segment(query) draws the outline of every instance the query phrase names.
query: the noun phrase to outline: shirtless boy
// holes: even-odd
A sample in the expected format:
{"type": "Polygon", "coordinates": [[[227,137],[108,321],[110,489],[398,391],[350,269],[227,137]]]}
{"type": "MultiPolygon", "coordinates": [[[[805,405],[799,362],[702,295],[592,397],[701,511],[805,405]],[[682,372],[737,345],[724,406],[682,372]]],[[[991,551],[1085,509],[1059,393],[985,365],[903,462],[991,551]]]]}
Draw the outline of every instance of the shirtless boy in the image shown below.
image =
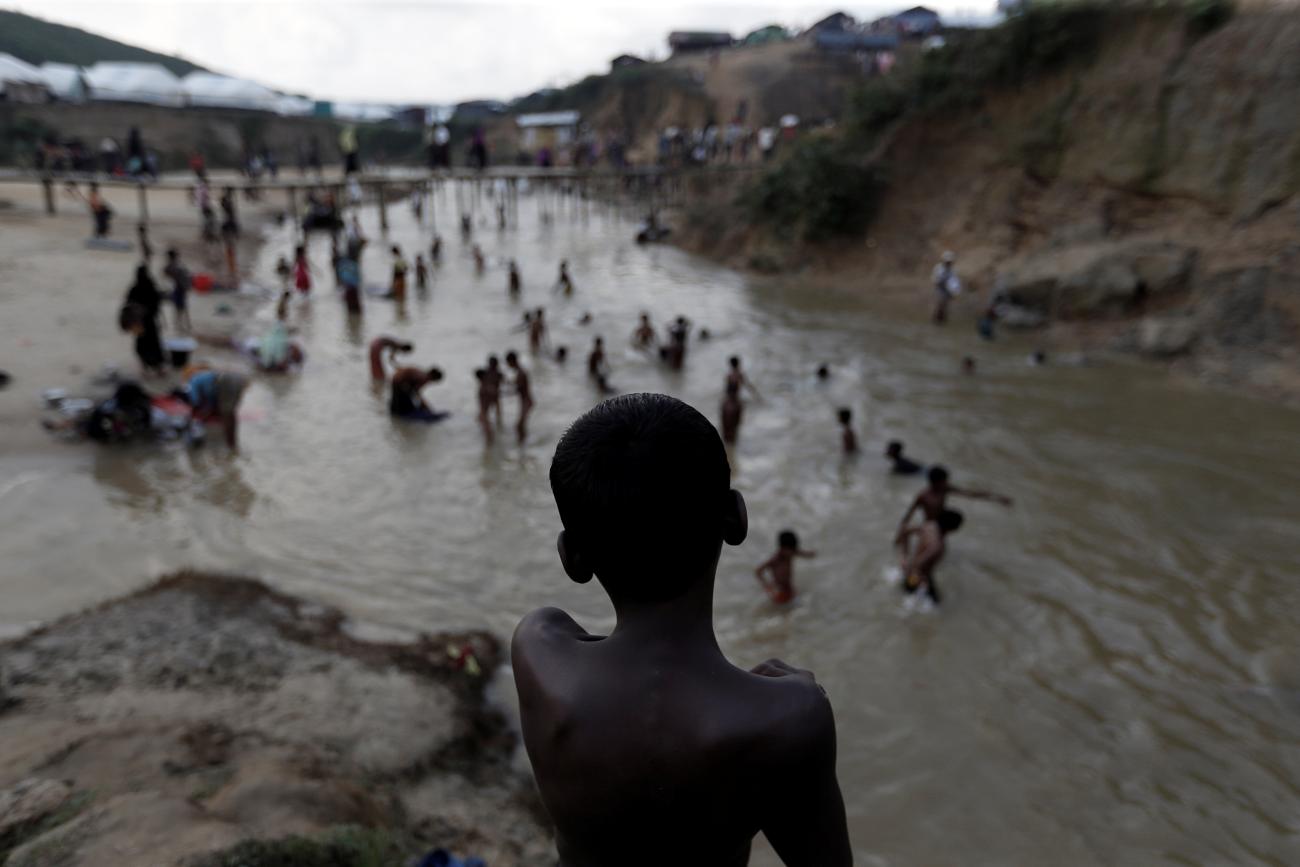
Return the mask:
{"type": "Polygon", "coordinates": [[[506,365],[514,374],[513,388],[519,399],[520,412],[516,430],[519,442],[524,443],[527,433],[527,419],[534,406],[529,375],[519,362],[517,354],[512,350],[506,354],[506,365]]]}
{"type": "Polygon", "coordinates": [[[527,616],[515,632],[512,651],[524,740],[545,806],[556,826],[561,867],[652,867],[683,863],[727,867],[746,865],[753,836],[761,830],[787,865],[846,867],[852,863],[843,804],[835,774],[835,725],[830,703],[811,675],[773,659],[747,672],[732,665],[718,647],[712,624],[712,595],[722,544],[742,544],[748,530],[744,499],[732,489],[725,450],[710,422],[687,405],[667,396],[640,394],[606,400],[579,419],[561,439],[550,471],[563,529],[557,544],[566,575],[579,584],[597,578],[613,603],[618,622],[610,636],[591,635],[560,609],[546,608],[527,616]]]}
{"type": "Polygon", "coordinates": [[[885,456],[890,461],[891,467],[890,472],[895,475],[915,475],[921,473],[923,465],[914,461],[904,455],[904,444],[898,440],[893,440],[888,443],[885,456]]]}
{"type": "Polygon", "coordinates": [[[640,315],[639,323],[632,336],[632,342],[634,346],[639,349],[647,349],[654,346],[656,338],[656,332],[650,320],[649,314],[643,312],[640,315]]]}
{"type": "Polygon", "coordinates": [[[756,576],[773,602],[777,604],[787,604],[794,599],[795,593],[793,582],[793,565],[795,557],[812,558],[816,556],[815,552],[800,549],[797,535],[792,530],[785,530],[778,534],[778,550],[754,571],[756,576]]]}
{"type": "Polygon", "coordinates": [[[927,520],[922,524],[903,531],[900,543],[903,549],[902,568],[904,592],[910,595],[922,589],[935,605],[939,604],[940,598],[934,579],[934,569],[946,554],[945,537],[960,528],[963,521],[961,513],[954,510],[946,509],[941,512],[936,520],[927,520]],[[913,540],[917,544],[912,547],[913,540]]]}
{"type": "Polygon", "coordinates": [[[841,428],[842,448],[845,455],[852,455],[858,453],[858,444],[856,436],[851,424],[852,420],[852,412],[848,407],[839,408],[837,415],[841,428]]]}
{"type": "Polygon", "coordinates": [[[521,277],[517,263],[514,259],[509,262],[508,291],[512,297],[516,297],[520,294],[522,287],[521,277]]]}
{"type": "Polygon", "coordinates": [[[933,466],[928,473],[928,486],[917,495],[901,521],[895,543],[901,545],[912,516],[918,509],[923,513],[925,521],[937,521],[946,508],[946,500],[949,495],[992,501],[1008,507],[1012,505],[1011,499],[1001,495],[985,491],[959,488],[950,484],[948,471],[943,466],[933,466]]]}

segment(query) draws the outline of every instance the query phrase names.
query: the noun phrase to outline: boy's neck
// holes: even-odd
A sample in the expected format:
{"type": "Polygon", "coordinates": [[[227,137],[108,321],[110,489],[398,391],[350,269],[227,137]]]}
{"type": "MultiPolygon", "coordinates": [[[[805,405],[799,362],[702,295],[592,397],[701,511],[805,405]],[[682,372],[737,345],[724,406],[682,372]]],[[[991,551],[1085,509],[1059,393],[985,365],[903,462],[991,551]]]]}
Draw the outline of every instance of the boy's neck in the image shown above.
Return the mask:
{"type": "Polygon", "coordinates": [[[703,649],[720,653],[712,622],[713,576],[696,581],[686,593],[672,599],[654,602],[630,601],[613,599],[617,621],[610,638],[619,637],[644,645],[661,645],[679,648],[687,652],[696,653],[703,649]]]}

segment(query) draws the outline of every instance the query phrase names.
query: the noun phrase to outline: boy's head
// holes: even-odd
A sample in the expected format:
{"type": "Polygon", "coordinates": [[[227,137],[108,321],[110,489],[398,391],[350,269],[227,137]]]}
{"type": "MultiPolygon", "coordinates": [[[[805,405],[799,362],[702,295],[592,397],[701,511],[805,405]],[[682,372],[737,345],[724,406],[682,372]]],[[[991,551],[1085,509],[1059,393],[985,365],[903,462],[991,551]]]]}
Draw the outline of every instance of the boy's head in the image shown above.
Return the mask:
{"type": "MultiPolygon", "coordinates": [[[[414,348],[413,344],[409,342],[405,342],[398,344],[395,348],[395,352],[407,353],[412,352],[414,348]]],[[[289,295],[286,292],[286,297],[289,295]]]]}
{"type": "Polygon", "coordinates": [[[179,254],[177,248],[169,248],[166,253],[166,255],[169,261],[173,261],[177,259],[179,254]]]}
{"type": "Polygon", "coordinates": [[[397,245],[393,245],[391,248],[392,255],[397,256],[401,256],[401,248],[397,245]]]}
{"type": "Polygon", "coordinates": [[[945,467],[940,465],[936,465],[929,470],[927,477],[930,487],[936,489],[941,489],[947,486],[949,479],[949,474],[945,467]]]}
{"type": "Polygon", "coordinates": [[[888,443],[885,455],[889,458],[893,459],[900,458],[903,453],[903,443],[898,440],[892,440],[888,443]]]}
{"type": "Polygon", "coordinates": [[[819,380],[824,380],[828,379],[830,375],[830,371],[828,365],[822,364],[817,368],[816,375],[819,380]]]}
{"type": "Polygon", "coordinates": [[[507,366],[514,368],[518,366],[518,357],[516,352],[512,350],[506,354],[505,359],[507,366]]]}
{"type": "Polygon", "coordinates": [[[594,345],[597,350],[603,347],[603,337],[597,336],[594,340],[594,345]]]}
{"type": "Polygon", "coordinates": [[[959,529],[964,521],[964,517],[961,512],[950,509],[944,509],[940,514],[937,520],[938,527],[943,535],[947,535],[959,529]]]}
{"type": "Polygon", "coordinates": [[[793,530],[782,530],[778,535],[778,547],[783,550],[790,551],[797,551],[799,547],[799,543],[797,535],[793,530]]]}
{"type": "Polygon", "coordinates": [[[568,351],[566,346],[560,345],[556,350],[556,357],[557,361],[563,362],[567,359],[568,351]]]}
{"type": "Polygon", "coordinates": [[[494,354],[488,356],[487,363],[488,369],[493,370],[498,369],[500,363],[498,357],[494,354]]]}
{"type": "Polygon", "coordinates": [[[850,409],[846,407],[843,407],[838,410],[837,415],[838,420],[842,425],[846,425],[851,422],[852,414],[850,409]]]}
{"type": "Polygon", "coordinates": [[[295,247],[295,257],[301,258],[305,256],[305,245],[299,245],[295,247]]]}
{"type": "Polygon", "coordinates": [[[740,545],[748,531],[743,499],[730,488],[730,469],[723,444],[714,426],[695,409],[672,397],[656,394],[630,394],[606,400],[576,420],[559,442],[550,471],[551,484],[564,529],[559,541],[560,555],[568,576],[582,584],[596,574],[614,599],[638,602],[667,600],[684,594],[694,582],[712,578],[722,543],[740,545]]]}
{"type": "Polygon", "coordinates": [[[728,361],[729,366],[733,370],[740,370],[741,361],[738,356],[731,356],[728,361]]]}
{"type": "Polygon", "coordinates": [[[443,373],[439,367],[431,367],[426,372],[426,381],[430,383],[435,383],[441,381],[443,378],[443,373]]]}

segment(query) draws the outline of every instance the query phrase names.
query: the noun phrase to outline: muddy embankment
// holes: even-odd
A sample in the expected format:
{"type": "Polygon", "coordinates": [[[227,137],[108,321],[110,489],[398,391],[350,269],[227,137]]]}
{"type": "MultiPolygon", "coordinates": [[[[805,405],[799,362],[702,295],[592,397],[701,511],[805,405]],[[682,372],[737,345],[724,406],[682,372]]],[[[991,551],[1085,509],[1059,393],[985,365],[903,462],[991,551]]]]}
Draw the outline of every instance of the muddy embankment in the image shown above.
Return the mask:
{"type": "Polygon", "coordinates": [[[487,698],[504,649],[494,636],[480,632],[428,635],[409,643],[356,638],[339,612],[275,592],[258,581],[187,573],[171,576],[133,595],[55,622],[0,649],[0,861],[14,867],[95,864],[399,864],[439,846],[461,857],[477,855],[496,867],[547,864],[553,848],[530,779],[511,764],[516,738],[487,698]]]}
{"type": "MultiPolygon", "coordinates": [[[[1044,342],[1137,354],[1226,385],[1300,401],[1300,111],[1300,8],[1245,9],[1207,32],[1180,9],[1108,11],[1094,40],[1076,39],[1068,59],[1009,84],[993,82],[934,107],[906,111],[864,139],[861,159],[879,183],[863,227],[835,239],[808,242],[740,204],[689,215],[679,239],[686,247],[740,267],[779,272],[924,304],[929,300],[929,272],[944,250],[954,250],[968,293],[958,301],[955,323],[969,323],[1002,291],[1015,324],[1046,330],[1044,342]]],[[[907,100],[922,99],[940,74],[961,86],[970,83],[932,57],[926,82],[909,81],[907,100]]]]}

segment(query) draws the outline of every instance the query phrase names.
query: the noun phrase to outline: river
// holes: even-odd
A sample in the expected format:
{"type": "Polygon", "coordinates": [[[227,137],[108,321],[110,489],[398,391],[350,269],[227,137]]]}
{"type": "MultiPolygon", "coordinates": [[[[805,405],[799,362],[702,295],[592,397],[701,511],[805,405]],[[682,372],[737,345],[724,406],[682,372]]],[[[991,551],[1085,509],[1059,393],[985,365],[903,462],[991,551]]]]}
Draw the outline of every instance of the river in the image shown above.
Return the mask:
{"type": "MultiPolygon", "coordinates": [[[[836,706],[840,772],[858,864],[1296,864],[1300,853],[1300,413],[1243,397],[1187,386],[1151,370],[1117,364],[1027,366],[1024,337],[982,344],[960,314],[946,330],[848,291],[743,276],[666,246],[636,247],[630,222],[596,208],[545,222],[525,197],[518,226],[499,232],[485,210],[476,235],[492,261],[480,277],[445,205],[435,214],[446,243],[427,298],[412,290],[404,319],[386,302],[369,299],[363,323],[350,325],[327,283],[293,313],[309,358],[301,374],[256,381],[246,398],[241,453],[232,459],[222,447],[113,450],[85,447],[35,459],[0,457],[0,550],[5,586],[0,622],[9,626],[56,615],[136,587],[144,577],[185,566],[261,576],[281,588],[341,606],[373,631],[485,627],[507,637],[520,616],[538,605],[562,605],[595,631],[613,623],[599,586],[568,583],[553,552],[559,524],[547,482],[548,460],[565,425],[599,398],[584,369],[592,336],[605,336],[616,388],[674,393],[716,419],[727,357],[738,353],[763,397],[750,402],[733,462],[734,482],[750,503],[751,540],[724,553],[717,582],[716,623],[724,650],[746,667],[774,655],[815,671],[836,706]],[[893,528],[919,483],[888,476],[879,452],[896,437],[919,459],[947,463],[958,485],[987,486],[1015,498],[1013,509],[971,502],[938,575],[946,597],[941,611],[912,610],[885,580],[893,528]],[[394,424],[368,380],[365,346],[379,332],[413,339],[413,363],[441,365],[448,377],[425,395],[453,418],[437,426],[394,424]],[[475,423],[474,367],[514,346],[523,352],[538,400],[530,441],[485,447],[475,423]],[[685,371],[676,375],[632,349],[628,339],[642,308],[661,326],[682,312],[714,335],[692,344],[685,371]],[[797,564],[798,604],[780,611],[766,601],[751,574],[789,525],[819,557],[797,564]],[[520,261],[526,306],[546,305],[554,343],[570,347],[567,366],[527,355],[502,261],[520,261]],[[851,406],[863,454],[841,456],[834,408],[851,406]],[[568,258],[577,289],[571,300],[551,293],[559,259],[568,258]],[[979,374],[962,376],[957,359],[976,355],[979,374]],[[821,362],[833,370],[825,383],[813,375],[821,362]]],[[[388,241],[427,251],[428,230],[396,206],[388,241]]],[[[257,267],[265,283],[291,239],[278,230],[257,267]]],[[[386,281],[388,258],[379,240],[367,251],[368,282],[386,281]]],[[[311,250],[319,274],[327,273],[327,245],[317,237],[311,250]]],[[[760,841],[753,864],[780,863],[760,841]]],[[[365,229],[378,239],[377,213],[365,211],[365,229]]]]}

